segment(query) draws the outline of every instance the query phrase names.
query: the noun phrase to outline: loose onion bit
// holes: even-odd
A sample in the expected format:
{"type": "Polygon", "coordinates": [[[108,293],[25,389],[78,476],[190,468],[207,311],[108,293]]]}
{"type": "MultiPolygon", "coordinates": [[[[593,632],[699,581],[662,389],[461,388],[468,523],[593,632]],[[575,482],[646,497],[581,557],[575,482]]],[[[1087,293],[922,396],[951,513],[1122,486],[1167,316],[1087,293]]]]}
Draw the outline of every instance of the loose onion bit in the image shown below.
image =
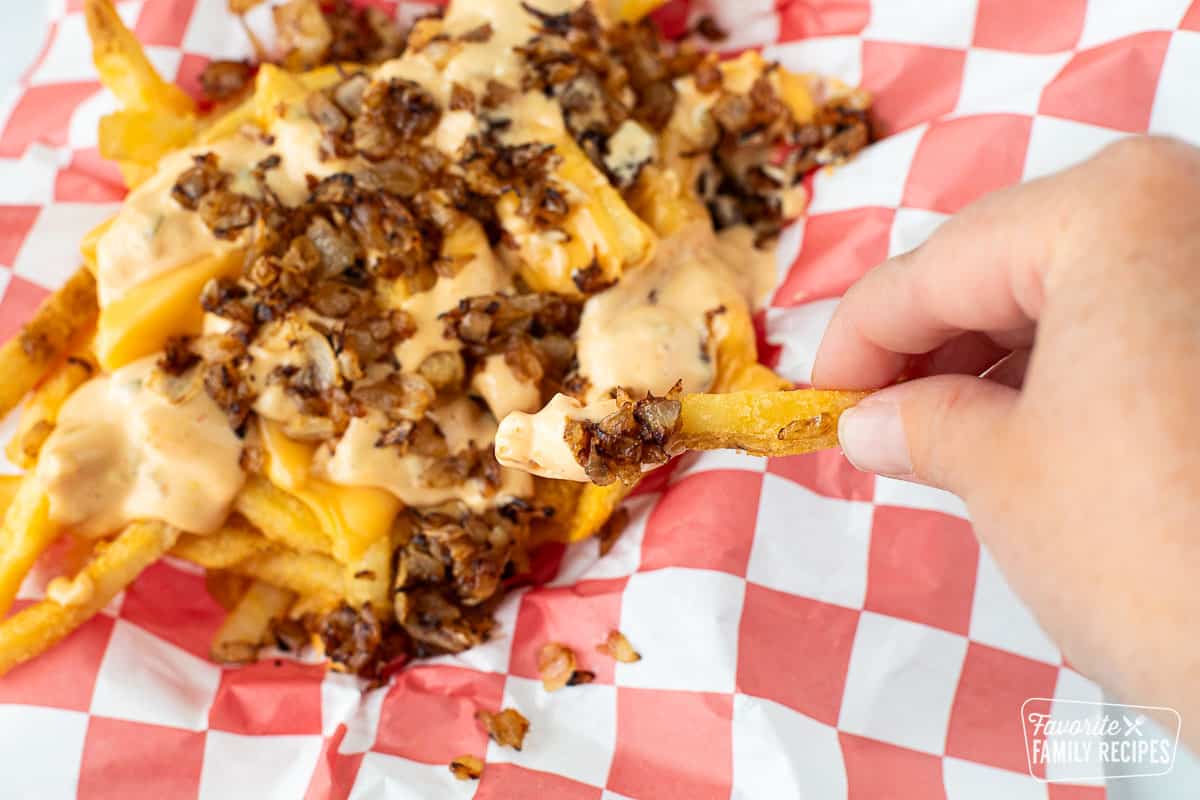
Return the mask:
{"type": "Polygon", "coordinates": [[[476,719],[481,723],[491,739],[503,746],[508,746],[520,752],[526,734],[529,728],[529,721],[520,713],[513,709],[504,709],[497,713],[481,710],[476,713],[476,719]]]}
{"type": "Polygon", "coordinates": [[[590,671],[576,669],[576,658],[573,651],[560,643],[551,642],[544,645],[539,652],[538,661],[539,674],[546,692],[553,692],[565,687],[585,684],[593,681],[596,675],[590,671]]]}
{"type": "Polygon", "coordinates": [[[450,772],[460,781],[472,780],[479,780],[483,770],[484,764],[482,760],[476,756],[468,754],[464,754],[455,758],[449,765],[450,772]]]}
{"type": "Polygon", "coordinates": [[[596,647],[597,652],[610,656],[619,662],[632,663],[640,660],[641,656],[632,646],[624,634],[614,629],[609,634],[605,642],[596,647]]]}

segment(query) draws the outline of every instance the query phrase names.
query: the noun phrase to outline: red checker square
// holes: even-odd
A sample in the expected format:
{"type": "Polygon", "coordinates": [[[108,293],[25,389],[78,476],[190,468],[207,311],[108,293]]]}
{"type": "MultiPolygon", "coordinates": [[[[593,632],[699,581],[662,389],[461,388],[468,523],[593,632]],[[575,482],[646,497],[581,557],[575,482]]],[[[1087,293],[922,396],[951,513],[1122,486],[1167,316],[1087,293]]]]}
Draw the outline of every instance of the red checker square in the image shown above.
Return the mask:
{"type": "Polygon", "coordinates": [[[184,53],[181,60],[175,79],[175,83],[204,105],[205,101],[199,77],[204,68],[210,63],[211,59],[203,55],[191,53],[184,53]]]}
{"type": "Polygon", "coordinates": [[[855,469],[839,450],[825,450],[806,455],[769,459],[766,472],[782,476],[819,494],[840,499],[870,501],[874,495],[875,475],[855,469]]]}
{"type": "Polygon", "coordinates": [[[201,658],[208,659],[212,639],[227,614],[208,593],[203,576],[177,568],[162,560],[148,567],[127,590],[120,617],[201,658]]]}
{"type": "MultiPolygon", "coordinates": [[[[1025,740],[1020,713],[1023,703],[1031,697],[1053,697],[1059,668],[970,641],[950,716],[946,746],[947,755],[1019,772],[1028,771],[1025,740]]],[[[1038,765],[1038,775],[1044,777],[1044,765],[1038,765]]]]}
{"type": "Polygon", "coordinates": [[[101,158],[97,148],[89,148],[74,151],[70,163],[56,174],[54,189],[55,202],[100,203],[118,202],[125,196],[126,192],[119,170],[114,162],[101,158]]]}
{"type": "Polygon", "coordinates": [[[671,477],[679,463],[679,459],[673,459],[667,463],[645,474],[631,492],[631,497],[663,491],[668,485],[671,477]]]}
{"type": "Polygon", "coordinates": [[[374,750],[428,764],[447,764],[459,754],[484,752],[487,735],[475,718],[476,710],[499,711],[503,693],[504,675],[447,666],[421,666],[407,669],[398,673],[382,704],[374,750]]]}
{"type": "Polygon", "coordinates": [[[77,798],[81,800],[159,800],[163,798],[194,797],[198,794],[206,733],[94,716],[89,721],[80,770],[77,798]]]}
{"type": "Polygon", "coordinates": [[[613,659],[596,653],[596,645],[602,643],[611,631],[619,628],[622,593],[627,582],[626,578],[583,581],[567,587],[544,587],[531,590],[522,597],[514,632],[509,671],[514,675],[539,680],[537,658],[542,646],[549,642],[560,642],[575,651],[578,669],[593,671],[599,683],[613,683],[615,665],[613,659]]]}
{"type": "Polygon", "coordinates": [[[972,115],[933,123],[924,135],[916,150],[905,188],[904,205],[951,214],[986,193],[1020,181],[1032,125],[1032,117],[1010,114],[972,115]]]}
{"type": "Polygon", "coordinates": [[[72,83],[62,83],[31,87],[25,90],[13,109],[0,137],[0,158],[18,158],[32,142],[40,142],[49,146],[60,147],[66,145],[69,122],[77,107],[81,102],[100,90],[100,83],[93,81],[72,83]]]}
{"type": "Polygon", "coordinates": [[[732,696],[723,694],[620,688],[618,692],[617,740],[607,788],[630,797],[653,797],[657,800],[703,800],[729,797],[732,781],[732,696]]]}
{"type": "Polygon", "coordinates": [[[196,5],[196,0],[173,0],[173,2],[149,2],[144,5],[133,28],[136,38],[144,45],[156,45],[174,47],[180,46],[196,5]]]}
{"type": "Polygon", "coordinates": [[[836,727],[859,615],[855,610],[785,593],[747,583],[739,633],[737,683],[739,691],[776,701],[828,725],[836,727]]]}
{"type": "Polygon", "coordinates": [[[245,735],[320,735],[322,726],[321,705],[321,684],[325,671],[323,664],[303,664],[283,659],[269,659],[244,666],[224,670],[209,715],[209,728],[245,735]]]}
{"type": "Polygon", "coordinates": [[[332,736],[324,741],[322,750],[305,794],[305,800],[345,800],[350,796],[364,753],[344,754],[338,752],[347,731],[346,725],[340,724],[332,736]]]}
{"type": "Polygon", "coordinates": [[[1185,14],[1181,22],[1179,28],[1185,30],[1200,31],[1200,0],[1195,0],[1185,14]]]}
{"type": "Polygon", "coordinates": [[[40,206],[20,206],[6,205],[0,207],[0,265],[10,266],[14,264],[18,252],[34,223],[40,211],[40,206]]]}
{"type": "Polygon", "coordinates": [[[776,10],[779,20],[779,41],[784,42],[820,36],[856,34],[863,30],[870,18],[870,0],[777,0],[776,10]]]}
{"type": "Polygon", "coordinates": [[[40,302],[49,294],[48,290],[14,274],[10,276],[10,280],[0,299],[0,342],[6,341],[18,331],[25,321],[29,319],[40,302]]]}
{"type": "Polygon", "coordinates": [[[1165,31],[1150,31],[1133,35],[1077,53],[1042,92],[1039,113],[1130,132],[1143,132],[1147,129],[1161,69],[1172,33],[1165,31]]]}
{"type": "Polygon", "coordinates": [[[1105,787],[1101,786],[1089,786],[1062,784],[1047,784],[1048,794],[1048,800],[1106,800],[1107,794],[1105,787]]]}
{"type": "Polygon", "coordinates": [[[968,632],[980,547],[968,522],[960,518],[924,509],[878,506],[874,512],[870,549],[865,609],[929,625],[963,635],[968,632]]]}
{"type": "MultiPolygon", "coordinates": [[[[16,666],[0,680],[0,703],[46,706],[87,712],[90,705],[97,674],[114,625],[112,618],[102,613],[94,616],[59,643],[33,661],[16,666]]],[[[33,603],[29,600],[18,600],[14,605],[15,611],[33,603]]]]}
{"type": "Polygon", "coordinates": [[[868,270],[887,258],[890,232],[895,212],[892,208],[868,207],[814,215],[807,218],[801,250],[772,299],[773,307],[790,307],[820,299],[839,297],[868,270]]]}
{"type": "Polygon", "coordinates": [[[762,473],[737,470],[712,470],[686,476],[668,488],[647,519],[643,542],[641,566],[642,571],[674,566],[718,570],[741,576],[745,574],[753,539],[762,480],[762,473]]]}
{"type": "Polygon", "coordinates": [[[885,134],[895,133],[950,112],[958,101],[966,55],[962,50],[889,42],[865,41],[863,45],[862,86],[874,94],[873,115],[885,134]]]}
{"type": "Polygon", "coordinates": [[[1072,49],[1078,41],[1083,29],[1088,0],[1058,0],[1050,4],[1041,0],[979,0],[976,16],[973,45],[977,47],[1028,53],[1050,53],[1072,49]]]}
{"type": "Polygon", "coordinates": [[[839,740],[842,750],[848,785],[847,800],[942,800],[946,798],[942,775],[942,761],[939,757],[839,731],[839,740]]]}
{"type": "Polygon", "coordinates": [[[515,798],[553,798],[557,800],[600,800],[603,794],[602,788],[575,781],[562,776],[526,768],[515,764],[503,763],[489,763],[485,767],[478,789],[474,796],[475,800],[511,800],[515,798]]]}

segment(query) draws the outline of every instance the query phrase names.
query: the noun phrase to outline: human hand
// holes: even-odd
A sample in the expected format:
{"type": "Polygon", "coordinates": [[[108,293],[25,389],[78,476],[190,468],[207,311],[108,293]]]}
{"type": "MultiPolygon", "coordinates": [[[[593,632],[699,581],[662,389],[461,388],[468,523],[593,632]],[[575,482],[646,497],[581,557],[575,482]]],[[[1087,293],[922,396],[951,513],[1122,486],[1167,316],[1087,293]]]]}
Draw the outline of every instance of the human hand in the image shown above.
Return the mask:
{"type": "MultiPolygon", "coordinates": [[[[1200,647],[1191,633],[1200,615],[1200,231],[1200,151],[1174,140],[1144,138],[1119,141],[1093,159],[1066,172],[988,195],[946,223],[923,245],[872,270],[845,294],[822,341],[812,375],[815,386],[851,389],[885,387],[904,375],[918,377],[876,393],[841,417],[840,436],[847,457],[861,469],[942,487],[963,497],[981,540],[1072,664],[1130,703],[1174,705],[1186,720],[1200,720],[1200,647]]],[[[1194,724],[1191,743],[1200,744],[1194,724]]]]}

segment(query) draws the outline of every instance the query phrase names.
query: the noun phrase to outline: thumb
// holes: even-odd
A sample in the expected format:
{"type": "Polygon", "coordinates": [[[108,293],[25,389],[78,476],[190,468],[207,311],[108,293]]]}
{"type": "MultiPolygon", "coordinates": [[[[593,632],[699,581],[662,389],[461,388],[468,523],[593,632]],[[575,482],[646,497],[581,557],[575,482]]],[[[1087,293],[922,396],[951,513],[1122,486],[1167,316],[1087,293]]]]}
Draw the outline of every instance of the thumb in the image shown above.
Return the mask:
{"type": "Polygon", "coordinates": [[[906,382],[874,393],[840,416],[839,439],[846,456],[858,469],[944,488],[963,497],[986,475],[992,472],[1006,438],[1004,432],[1019,393],[1015,389],[988,380],[962,375],[943,375],[906,382]]]}

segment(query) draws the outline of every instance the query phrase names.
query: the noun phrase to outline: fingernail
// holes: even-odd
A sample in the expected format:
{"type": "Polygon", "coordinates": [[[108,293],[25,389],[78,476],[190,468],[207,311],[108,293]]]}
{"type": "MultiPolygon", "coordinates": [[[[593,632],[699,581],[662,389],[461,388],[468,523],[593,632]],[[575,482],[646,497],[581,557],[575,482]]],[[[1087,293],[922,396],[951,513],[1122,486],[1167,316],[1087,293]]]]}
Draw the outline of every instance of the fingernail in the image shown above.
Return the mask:
{"type": "Polygon", "coordinates": [[[912,465],[900,411],[899,405],[888,402],[866,403],[850,408],[842,414],[839,421],[839,437],[841,446],[848,460],[858,469],[890,476],[904,476],[912,473],[912,465]]]}

